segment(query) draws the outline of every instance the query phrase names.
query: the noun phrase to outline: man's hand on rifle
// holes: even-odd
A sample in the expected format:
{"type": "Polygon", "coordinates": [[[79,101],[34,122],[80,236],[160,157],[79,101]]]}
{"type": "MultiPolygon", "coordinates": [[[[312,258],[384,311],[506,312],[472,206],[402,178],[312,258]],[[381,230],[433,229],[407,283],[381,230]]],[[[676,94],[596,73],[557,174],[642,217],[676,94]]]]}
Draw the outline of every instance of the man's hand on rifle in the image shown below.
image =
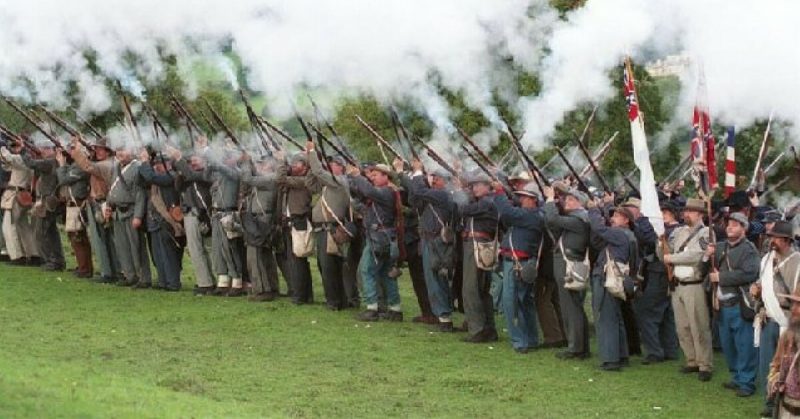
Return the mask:
{"type": "Polygon", "coordinates": [[[713,271],[709,273],[709,279],[711,283],[715,284],[719,283],[719,271],[715,269],[713,271]]]}
{"type": "Polygon", "coordinates": [[[346,173],[351,176],[358,176],[360,175],[360,171],[358,167],[354,166],[355,165],[348,164],[347,166],[346,173]]]}
{"type": "Polygon", "coordinates": [[[603,196],[602,201],[604,205],[610,205],[614,203],[615,199],[615,194],[612,192],[606,191],[603,196]]]}
{"type": "Polygon", "coordinates": [[[55,152],[55,158],[59,166],[60,167],[61,167],[65,166],[66,162],[66,158],[64,150],[60,150],[55,152]]]}
{"type": "Polygon", "coordinates": [[[181,159],[182,155],[182,153],[176,148],[169,145],[164,145],[164,153],[172,159],[172,160],[176,161],[181,159]]]}
{"type": "Polygon", "coordinates": [[[551,186],[543,186],[543,190],[542,191],[546,201],[553,201],[555,198],[555,191],[553,187],[551,186]]]}
{"type": "Polygon", "coordinates": [[[401,173],[403,172],[404,164],[403,160],[396,156],[392,162],[392,166],[397,173],[401,173]]]}
{"type": "Polygon", "coordinates": [[[150,160],[150,155],[147,149],[147,148],[142,147],[139,153],[139,160],[143,163],[148,163],[150,160]]]}
{"type": "Polygon", "coordinates": [[[453,162],[453,169],[458,173],[462,173],[463,166],[462,165],[460,160],[457,160],[453,162]]]}
{"type": "Polygon", "coordinates": [[[242,152],[240,158],[240,160],[246,162],[251,160],[251,158],[249,154],[247,152],[243,151],[242,152]]]}
{"type": "Polygon", "coordinates": [[[286,156],[285,155],[285,150],[283,149],[278,149],[273,152],[273,158],[279,161],[284,161],[286,156]]]}
{"type": "Polygon", "coordinates": [[[716,247],[715,244],[711,243],[709,244],[708,244],[704,252],[704,256],[709,260],[713,257],[714,257],[716,251],[716,247]]]}
{"type": "Polygon", "coordinates": [[[200,150],[208,146],[208,139],[207,137],[203,135],[198,135],[200,136],[197,136],[194,143],[195,147],[196,150],[200,150]]]}
{"type": "Polygon", "coordinates": [[[307,141],[305,146],[305,150],[309,153],[313,153],[315,150],[315,145],[313,141],[307,141]]]}
{"type": "Polygon", "coordinates": [[[411,163],[412,171],[415,173],[422,172],[424,169],[422,162],[418,159],[412,159],[411,163]]]}

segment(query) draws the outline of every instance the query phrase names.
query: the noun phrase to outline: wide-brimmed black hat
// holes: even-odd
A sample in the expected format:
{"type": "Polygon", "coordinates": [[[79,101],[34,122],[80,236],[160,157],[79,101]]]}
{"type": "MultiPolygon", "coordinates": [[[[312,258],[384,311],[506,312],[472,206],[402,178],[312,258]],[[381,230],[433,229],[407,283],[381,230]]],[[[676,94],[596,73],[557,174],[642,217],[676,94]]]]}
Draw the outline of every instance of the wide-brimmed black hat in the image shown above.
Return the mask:
{"type": "Polygon", "coordinates": [[[793,226],[789,221],[780,220],[775,222],[774,226],[772,228],[767,234],[768,236],[773,237],[778,237],[790,239],[794,239],[794,230],[793,226]]]}

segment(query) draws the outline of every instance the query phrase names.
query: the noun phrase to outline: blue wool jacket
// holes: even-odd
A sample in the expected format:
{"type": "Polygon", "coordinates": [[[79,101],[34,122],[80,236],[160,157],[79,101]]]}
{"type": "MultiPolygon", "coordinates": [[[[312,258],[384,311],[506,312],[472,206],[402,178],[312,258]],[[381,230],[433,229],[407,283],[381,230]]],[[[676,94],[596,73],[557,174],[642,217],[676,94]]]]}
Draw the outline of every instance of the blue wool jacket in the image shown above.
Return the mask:
{"type": "Polygon", "coordinates": [[[514,252],[524,252],[530,258],[536,258],[542,241],[542,236],[544,229],[544,218],[541,210],[537,208],[530,209],[513,206],[507,196],[498,194],[494,199],[495,204],[501,222],[505,228],[505,232],[500,246],[502,251],[511,251],[513,246],[514,252]]]}
{"type": "Polygon", "coordinates": [[[592,246],[597,250],[598,255],[593,268],[593,275],[603,275],[606,262],[606,248],[611,258],[620,263],[629,263],[632,255],[632,245],[636,246],[636,239],[633,234],[629,229],[608,226],[599,209],[593,207],[588,211],[592,236],[592,246]]]}

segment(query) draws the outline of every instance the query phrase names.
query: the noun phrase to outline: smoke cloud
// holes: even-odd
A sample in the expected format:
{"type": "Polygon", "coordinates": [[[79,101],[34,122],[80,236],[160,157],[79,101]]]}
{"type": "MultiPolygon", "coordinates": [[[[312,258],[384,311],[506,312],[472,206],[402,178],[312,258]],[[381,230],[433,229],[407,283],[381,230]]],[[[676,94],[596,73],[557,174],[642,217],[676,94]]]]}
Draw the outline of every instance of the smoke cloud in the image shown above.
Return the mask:
{"type": "MultiPolygon", "coordinates": [[[[599,103],[621,93],[613,89],[608,76],[627,53],[639,64],[669,54],[684,54],[696,62],[702,59],[708,86],[710,108],[715,121],[745,126],[775,110],[775,117],[800,126],[800,55],[798,51],[800,3],[792,0],[674,0],[667,2],[644,2],[636,0],[592,0],[560,20],[546,0],[385,0],[237,0],[142,0],[135,2],[97,0],[55,1],[5,0],[0,11],[0,45],[4,45],[4,59],[0,64],[0,93],[28,101],[42,101],[55,108],[66,106],[67,92],[76,87],[80,97],[79,112],[85,115],[101,112],[115,103],[103,82],[104,77],[120,80],[132,95],[142,95],[141,82],[157,81],[164,76],[163,56],[176,56],[182,76],[187,77],[189,97],[196,93],[197,81],[191,79],[193,63],[206,59],[215,65],[234,89],[240,82],[267,95],[271,112],[287,115],[300,90],[323,89],[328,92],[320,102],[324,110],[331,110],[337,97],[367,93],[386,103],[404,99],[413,102],[433,121],[442,139],[453,133],[447,103],[438,92],[438,86],[462,92],[469,106],[482,112],[494,125],[500,126],[491,98],[496,91],[522,114],[527,147],[542,148],[566,113],[585,103],[599,103]],[[509,87],[508,57],[525,70],[539,72],[542,90],[536,97],[516,98],[509,87]],[[245,70],[241,80],[226,53],[230,51],[238,56],[245,70]]],[[[681,99],[675,118],[688,121],[695,93],[697,68],[693,66],[681,75],[681,99]]]]}

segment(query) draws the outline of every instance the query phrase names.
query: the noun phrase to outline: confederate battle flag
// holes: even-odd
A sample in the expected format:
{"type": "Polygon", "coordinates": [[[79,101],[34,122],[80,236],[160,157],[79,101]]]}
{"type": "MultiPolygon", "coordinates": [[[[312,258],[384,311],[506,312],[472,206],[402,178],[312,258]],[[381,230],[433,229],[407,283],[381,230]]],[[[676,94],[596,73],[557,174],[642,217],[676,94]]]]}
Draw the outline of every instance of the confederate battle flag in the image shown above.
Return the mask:
{"type": "Polygon", "coordinates": [[[691,158],[693,163],[694,172],[693,176],[699,187],[698,189],[706,193],[719,187],[718,180],[716,162],[716,141],[712,131],[708,105],[706,99],[706,88],[704,74],[701,67],[698,83],[698,92],[692,120],[693,129],[690,147],[691,158]]]}

